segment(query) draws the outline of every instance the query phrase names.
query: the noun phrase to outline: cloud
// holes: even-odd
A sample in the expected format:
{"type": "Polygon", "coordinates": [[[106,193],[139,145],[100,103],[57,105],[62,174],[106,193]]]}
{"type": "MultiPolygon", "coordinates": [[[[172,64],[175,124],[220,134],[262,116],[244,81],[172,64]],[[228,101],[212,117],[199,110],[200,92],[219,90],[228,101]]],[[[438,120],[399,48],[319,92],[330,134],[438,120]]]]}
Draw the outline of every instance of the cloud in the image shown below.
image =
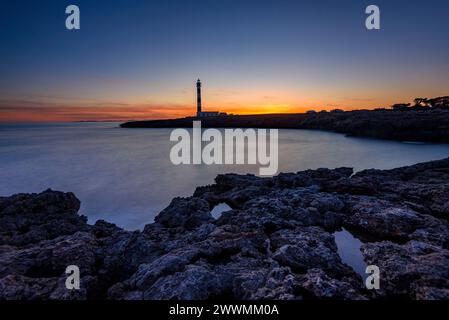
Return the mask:
{"type": "Polygon", "coordinates": [[[22,100],[2,99],[0,102],[0,122],[23,121],[70,121],[93,120],[97,121],[106,120],[115,120],[119,121],[123,120],[142,119],[160,119],[186,116],[192,114],[195,110],[194,106],[178,104],[137,103],[135,104],[119,102],[99,102],[83,103],[82,105],[74,104],[62,104],[54,102],[50,102],[31,100],[22,100]]]}
{"type": "Polygon", "coordinates": [[[362,102],[371,102],[376,100],[373,98],[368,98],[352,97],[343,97],[343,100],[349,101],[362,102]]]}

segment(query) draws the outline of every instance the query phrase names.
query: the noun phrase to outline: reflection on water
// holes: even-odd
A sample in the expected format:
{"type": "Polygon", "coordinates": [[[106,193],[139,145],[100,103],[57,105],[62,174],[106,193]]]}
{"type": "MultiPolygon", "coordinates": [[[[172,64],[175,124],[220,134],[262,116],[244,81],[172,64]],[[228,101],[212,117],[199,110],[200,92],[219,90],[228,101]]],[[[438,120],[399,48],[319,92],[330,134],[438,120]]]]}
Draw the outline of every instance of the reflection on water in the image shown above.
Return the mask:
{"type": "Polygon", "coordinates": [[[228,205],[225,203],[221,203],[217,205],[212,209],[211,214],[214,219],[218,219],[221,217],[222,213],[228,211],[232,210],[232,208],[228,205]]]}
{"type": "MultiPolygon", "coordinates": [[[[100,219],[105,219],[128,229],[141,228],[147,223],[175,197],[191,195],[197,186],[211,184],[218,173],[258,173],[259,166],[237,165],[218,166],[192,165],[173,166],[169,159],[169,152],[173,143],[169,142],[170,129],[120,129],[117,123],[67,123],[63,124],[0,125],[0,195],[5,196],[21,192],[40,192],[50,187],[55,190],[73,191],[82,202],[81,212],[89,217],[90,223],[100,219]]],[[[344,166],[353,167],[357,170],[372,168],[384,169],[449,157],[449,145],[439,144],[410,144],[399,142],[349,137],[329,132],[300,130],[279,130],[279,170],[288,172],[325,167],[333,168],[344,166]]]]}
{"type": "Polygon", "coordinates": [[[338,253],[343,262],[352,268],[356,272],[364,279],[366,278],[367,274],[365,273],[367,266],[363,258],[363,256],[360,250],[363,243],[359,239],[355,238],[351,233],[344,229],[341,231],[335,232],[334,235],[338,250],[338,253]]]}

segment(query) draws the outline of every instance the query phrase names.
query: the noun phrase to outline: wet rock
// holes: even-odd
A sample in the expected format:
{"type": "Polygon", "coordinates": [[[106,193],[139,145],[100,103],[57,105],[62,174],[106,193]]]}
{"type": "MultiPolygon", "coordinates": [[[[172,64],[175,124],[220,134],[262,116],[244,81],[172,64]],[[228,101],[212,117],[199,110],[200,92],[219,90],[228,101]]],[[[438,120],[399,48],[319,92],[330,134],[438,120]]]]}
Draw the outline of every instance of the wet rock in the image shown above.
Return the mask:
{"type": "Polygon", "coordinates": [[[214,220],[210,214],[210,208],[208,202],[202,199],[193,197],[194,198],[177,198],[173,199],[169,206],[165,209],[155,218],[155,222],[160,224],[166,227],[173,228],[181,227],[190,230],[195,229],[201,225],[214,220]]]}
{"type": "Polygon", "coordinates": [[[73,194],[48,190],[39,194],[22,194],[0,199],[0,299],[212,299],[216,298],[257,300],[278,299],[367,299],[401,298],[433,300],[448,299],[449,285],[449,229],[448,214],[449,159],[391,170],[368,170],[352,175],[352,169],[323,169],[284,174],[271,178],[261,178],[250,175],[219,175],[213,185],[197,188],[192,197],[175,199],[142,231],[129,232],[103,220],[88,226],[85,217],[78,215],[79,202],[73,194]],[[366,263],[379,266],[381,274],[381,290],[367,291],[359,274],[341,261],[332,232],[342,228],[354,231],[365,243],[361,249],[366,263]],[[70,291],[65,288],[65,267],[76,264],[81,270],[81,291],[70,291]],[[233,210],[225,212],[215,221],[209,211],[218,203],[227,203],[233,210]]]}
{"type": "Polygon", "coordinates": [[[67,290],[65,284],[66,278],[64,277],[56,278],[35,278],[18,275],[9,275],[0,279],[0,300],[86,300],[90,298],[88,292],[93,291],[96,285],[96,278],[91,276],[84,277],[79,281],[82,285],[79,290],[67,290]]]}
{"type": "Polygon", "coordinates": [[[33,278],[54,277],[58,277],[64,274],[67,266],[72,265],[78,265],[84,274],[94,274],[96,244],[94,239],[91,234],[84,232],[79,232],[69,236],[64,236],[48,241],[43,241],[37,245],[29,248],[9,251],[1,255],[0,272],[0,277],[15,274],[24,275],[33,278]]]}
{"type": "Polygon", "coordinates": [[[352,197],[347,200],[349,208],[349,212],[346,217],[344,222],[347,227],[359,229],[366,233],[385,239],[395,239],[399,241],[407,239],[409,234],[426,225],[426,217],[406,207],[401,207],[396,204],[385,200],[381,200],[371,197],[352,197]]]}
{"type": "Polygon", "coordinates": [[[0,243],[3,244],[22,246],[36,243],[40,241],[53,239],[59,236],[72,234],[84,228],[87,218],[77,214],[80,207],[80,201],[71,193],[54,192],[50,189],[39,194],[20,194],[5,198],[0,198],[0,243]]]}
{"type": "Polygon", "coordinates": [[[250,300],[292,300],[297,299],[295,292],[295,276],[288,267],[275,267],[271,268],[264,268],[253,270],[249,270],[244,273],[239,275],[234,278],[234,294],[241,299],[250,300]]]}
{"type": "Polygon", "coordinates": [[[427,243],[415,241],[411,241],[403,245],[397,244],[390,242],[384,242],[367,244],[362,247],[362,252],[368,264],[377,265],[380,270],[380,285],[381,289],[376,293],[382,296],[407,298],[412,299],[419,299],[427,297],[443,298],[447,293],[448,288],[449,266],[449,251],[427,243]]]}
{"type": "Polygon", "coordinates": [[[155,284],[143,293],[143,299],[156,300],[198,300],[214,298],[214,296],[220,296],[228,285],[223,279],[222,275],[218,274],[211,268],[207,265],[190,265],[181,273],[177,273],[158,279],[155,284]]]}
{"type": "Polygon", "coordinates": [[[296,273],[305,273],[310,269],[317,268],[324,270],[337,276],[343,274],[352,272],[346,266],[342,264],[341,259],[337,252],[337,247],[333,236],[327,232],[318,227],[301,227],[291,230],[281,230],[276,232],[271,235],[271,246],[273,253],[273,259],[277,261],[282,266],[286,266],[296,273]]]}
{"type": "Polygon", "coordinates": [[[363,289],[360,283],[356,281],[352,278],[342,279],[341,280],[330,277],[321,269],[311,269],[305,275],[298,277],[297,291],[303,294],[304,297],[310,299],[358,300],[368,300],[369,295],[363,293],[363,289]]]}

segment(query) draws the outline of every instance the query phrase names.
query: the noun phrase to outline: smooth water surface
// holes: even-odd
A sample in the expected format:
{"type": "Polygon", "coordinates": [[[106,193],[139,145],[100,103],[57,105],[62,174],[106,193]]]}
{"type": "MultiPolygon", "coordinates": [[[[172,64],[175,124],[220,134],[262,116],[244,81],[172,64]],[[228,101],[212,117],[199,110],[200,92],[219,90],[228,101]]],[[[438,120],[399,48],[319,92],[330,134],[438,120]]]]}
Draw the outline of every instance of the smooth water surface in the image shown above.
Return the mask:
{"type": "MultiPolygon", "coordinates": [[[[197,186],[211,184],[217,174],[230,172],[258,174],[259,166],[238,165],[230,166],[183,165],[174,167],[169,158],[169,152],[174,143],[169,141],[171,129],[120,129],[117,123],[59,123],[55,124],[0,124],[0,197],[17,193],[40,192],[48,188],[56,190],[74,192],[82,202],[81,213],[87,215],[91,224],[99,219],[105,219],[127,229],[138,229],[153,221],[156,214],[170,203],[171,199],[177,196],[190,196],[197,186]]],[[[331,132],[299,130],[279,130],[279,171],[289,172],[326,167],[332,168],[344,166],[353,167],[357,170],[372,168],[386,169],[449,157],[449,144],[418,144],[349,137],[331,132]]]]}

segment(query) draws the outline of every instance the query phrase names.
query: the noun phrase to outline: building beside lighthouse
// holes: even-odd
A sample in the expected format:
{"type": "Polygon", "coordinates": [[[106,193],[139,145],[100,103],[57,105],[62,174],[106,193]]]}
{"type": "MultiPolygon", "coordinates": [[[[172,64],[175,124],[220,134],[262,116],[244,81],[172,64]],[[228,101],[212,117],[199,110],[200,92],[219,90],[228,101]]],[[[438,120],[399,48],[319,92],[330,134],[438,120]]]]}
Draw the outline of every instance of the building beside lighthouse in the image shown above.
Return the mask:
{"type": "Polygon", "coordinates": [[[202,102],[201,89],[202,85],[200,79],[198,79],[196,83],[197,93],[197,116],[198,118],[205,117],[212,117],[223,116],[227,114],[216,111],[202,111],[202,102]]]}

